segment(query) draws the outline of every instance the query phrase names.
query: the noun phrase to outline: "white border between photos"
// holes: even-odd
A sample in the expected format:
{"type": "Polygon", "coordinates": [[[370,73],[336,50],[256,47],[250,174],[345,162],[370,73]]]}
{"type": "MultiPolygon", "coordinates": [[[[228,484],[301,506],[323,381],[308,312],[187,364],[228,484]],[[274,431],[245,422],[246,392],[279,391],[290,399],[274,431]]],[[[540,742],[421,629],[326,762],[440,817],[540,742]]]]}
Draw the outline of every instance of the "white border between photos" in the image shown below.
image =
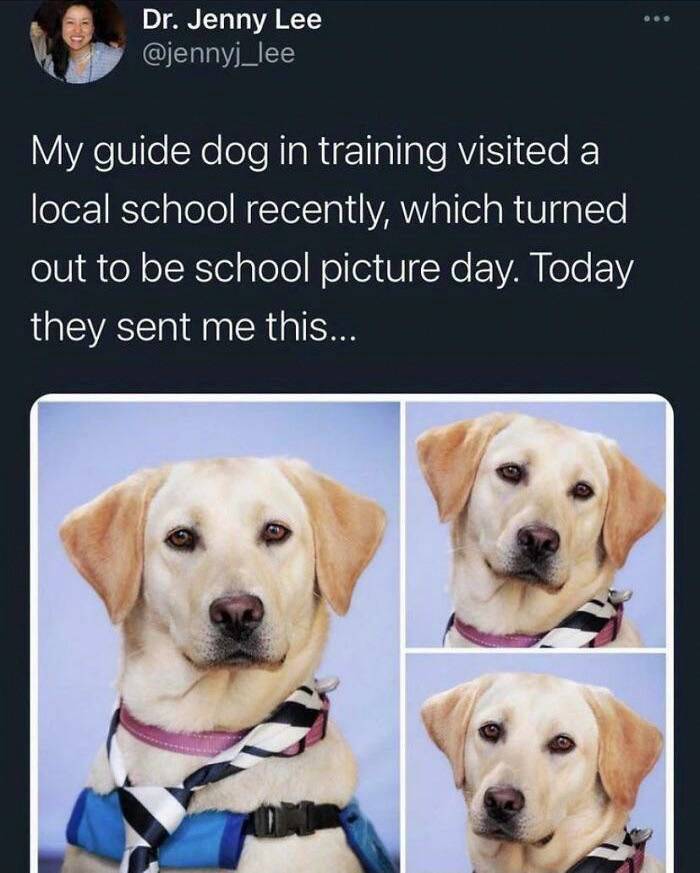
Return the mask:
{"type": "Polygon", "coordinates": [[[406,455],[406,403],[535,402],[539,403],[584,402],[663,402],[665,406],[666,466],[666,646],[658,648],[597,649],[591,650],[561,649],[549,655],[572,654],[594,657],[601,655],[665,655],[666,703],[665,745],[666,749],[666,873],[674,871],[674,575],[674,411],[667,399],[658,394],[510,394],[504,393],[466,394],[414,394],[402,392],[370,394],[345,393],[325,394],[302,393],[214,394],[46,394],[34,402],[30,414],[30,841],[30,873],[38,873],[38,527],[38,411],[40,403],[114,402],[135,403],[216,403],[267,402],[286,403],[315,402],[326,403],[353,402],[400,403],[400,591],[399,595],[400,645],[399,659],[400,675],[400,850],[402,871],[406,869],[406,742],[406,657],[413,654],[480,656],[484,654],[512,653],[511,649],[467,650],[448,650],[406,646],[406,580],[405,547],[406,498],[405,487],[406,455]]]}

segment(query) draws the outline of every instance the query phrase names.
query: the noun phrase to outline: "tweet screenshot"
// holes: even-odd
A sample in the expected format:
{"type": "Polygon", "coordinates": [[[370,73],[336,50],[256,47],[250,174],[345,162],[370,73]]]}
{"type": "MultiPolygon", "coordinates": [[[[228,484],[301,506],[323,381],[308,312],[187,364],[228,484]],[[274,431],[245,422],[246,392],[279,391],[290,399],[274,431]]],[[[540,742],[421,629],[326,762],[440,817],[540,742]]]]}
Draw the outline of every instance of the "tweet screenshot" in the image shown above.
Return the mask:
{"type": "Polygon", "coordinates": [[[3,156],[5,427],[5,631],[1,636],[5,747],[2,870],[35,873],[620,873],[693,873],[695,862],[695,591],[692,557],[696,422],[698,139],[698,0],[295,0],[2,0],[0,14],[8,46],[3,156]]]}

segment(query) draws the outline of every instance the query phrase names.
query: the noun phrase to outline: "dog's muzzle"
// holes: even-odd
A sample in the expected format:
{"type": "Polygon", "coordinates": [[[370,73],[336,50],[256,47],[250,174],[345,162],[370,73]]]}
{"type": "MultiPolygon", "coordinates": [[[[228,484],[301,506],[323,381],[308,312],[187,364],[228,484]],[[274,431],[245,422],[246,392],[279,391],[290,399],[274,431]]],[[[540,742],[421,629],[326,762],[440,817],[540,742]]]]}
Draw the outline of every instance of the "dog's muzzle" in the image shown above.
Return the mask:
{"type": "Polygon", "coordinates": [[[512,786],[495,786],[486,790],[483,802],[484,808],[488,817],[499,824],[509,823],[513,819],[521,812],[525,805],[525,798],[522,792],[512,786]]]}
{"type": "Polygon", "coordinates": [[[560,548],[560,538],[558,532],[552,528],[538,523],[534,523],[520,528],[515,535],[515,542],[507,572],[522,581],[554,587],[555,583],[552,577],[555,566],[555,558],[560,548]]]}
{"type": "Polygon", "coordinates": [[[221,662],[241,664],[258,662],[266,660],[263,653],[258,631],[262,624],[265,613],[264,604],[259,597],[246,593],[239,592],[218,598],[211,603],[209,609],[209,617],[216,634],[216,646],[218,658],[221,662]]]}
{"type": "Polygon", "coordinates": [[[517,841],[519,837],[519,816],[525,805],[525,798],[523,793],[513,786],[496,785],[489,788],[484,792],[481,821],[476,831],[480,836],[495,839],[510,841],[517,841]]]}
{"type": "Polygon", "coordinates": [[[212,602],[209,608],[210,621],[218,628],[223,635],[237,641],[246,641],[260,625],[264,617],[264,605],[258,596],[242,593],[221,597],[212,602]]]}

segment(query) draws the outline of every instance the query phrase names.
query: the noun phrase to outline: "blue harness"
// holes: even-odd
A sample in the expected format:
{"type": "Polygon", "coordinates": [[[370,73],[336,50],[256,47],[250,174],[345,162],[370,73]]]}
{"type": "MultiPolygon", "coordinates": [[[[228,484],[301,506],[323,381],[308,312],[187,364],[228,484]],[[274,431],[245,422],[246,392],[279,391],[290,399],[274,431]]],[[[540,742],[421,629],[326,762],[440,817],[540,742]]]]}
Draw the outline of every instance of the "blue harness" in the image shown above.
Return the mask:
{"type": "MultiPolygon", "coordinates": [[[[165,868],[215,868],[235,871],[244,845],[249,814],[220,811],[206,811],[187,815],[174,833],[164,842],[160,851],[161,864],[165,868]]],[[[120,861],[123,855],[125,838],[123,819],[116,790],[104,796],[86,788],[79,795],[69,821],[66,834],[68,843],[104,858],[120,861]]],[[[365,873],[395,873],[395,868],[373,825],[362,813],[357,801],[353,799],[339,814],[340,823],[349,846],[358,859],[365,873]]]]}

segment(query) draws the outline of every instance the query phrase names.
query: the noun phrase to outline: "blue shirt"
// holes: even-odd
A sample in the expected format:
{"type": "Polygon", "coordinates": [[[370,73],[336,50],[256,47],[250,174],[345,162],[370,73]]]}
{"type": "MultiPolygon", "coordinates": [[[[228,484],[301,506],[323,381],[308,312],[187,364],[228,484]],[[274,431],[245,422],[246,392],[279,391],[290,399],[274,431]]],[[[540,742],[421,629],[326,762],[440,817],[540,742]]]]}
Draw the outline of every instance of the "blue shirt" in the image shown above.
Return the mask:
{"type": "MultiPolygon", "coordinates": [[[[70,84],[83,84],[98,80],[111,72],[121,59],[123,54],[123,49],[113,47],[101,42],[94,42],[92,46],[92,56],[83,70],[82,75],[79,74],[71,59],[66,70],[65,81],[70,84]]],[[[53,58],[49,55],[43,68],[54,78],[58,78],[54,71],[53,58]]]]}

